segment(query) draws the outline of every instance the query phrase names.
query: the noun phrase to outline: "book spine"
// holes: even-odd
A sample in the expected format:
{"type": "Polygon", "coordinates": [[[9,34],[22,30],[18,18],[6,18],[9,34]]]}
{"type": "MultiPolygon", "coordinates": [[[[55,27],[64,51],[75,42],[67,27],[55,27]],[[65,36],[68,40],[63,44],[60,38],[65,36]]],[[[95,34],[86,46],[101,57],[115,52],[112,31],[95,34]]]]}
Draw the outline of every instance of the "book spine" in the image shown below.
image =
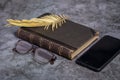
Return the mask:
{"type": "Polygon", "coordinates": [[[17,36],[20,38],[33,44],[46,49],[50,51],[54,52],[60,55],[69,59],[71,59],[71,54],[75,51],[71,49],[58,43],[57,43],[46,38],[31,32],[23,29],[21,28],[19,28],[17,32],[17,36]]]}

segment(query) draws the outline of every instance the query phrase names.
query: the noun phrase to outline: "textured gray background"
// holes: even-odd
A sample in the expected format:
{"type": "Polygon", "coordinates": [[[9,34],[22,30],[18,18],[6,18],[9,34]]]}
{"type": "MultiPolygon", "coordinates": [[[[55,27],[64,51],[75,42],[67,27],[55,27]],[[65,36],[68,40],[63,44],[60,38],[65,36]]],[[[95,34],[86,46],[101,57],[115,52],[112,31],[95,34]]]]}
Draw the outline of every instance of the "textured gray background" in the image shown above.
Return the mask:
{"type": "Polygon", "coordinates": [[[99,73],[94,72],[76,64],[75,63],[75,59],[71,61],[64,58],[56,55],[58,57],[54,65],[47,64],[45,65],[40,65],[31,60],[32,56],[30,54],[25,56],[17,55],[16,54],[15,59],[11,60],[13,53],[11,50],[14,46],[18,39],[14,35],[14,33],[17,29],[17,27],[7,27],[3,26],[6,24],[6,19],[10,18],[17,19],[28,19],[39,16],[40,15],[46,12],[48,12],[60,14],[64,14],[70,17],[70,20],[90,27],[100,32],[100,37],[101,37],[106,34],[110,34],[116,37],[120,38],[120,0],[0,0],[0,80],[120,80],[120,55],[119,55],[99,73]]]}

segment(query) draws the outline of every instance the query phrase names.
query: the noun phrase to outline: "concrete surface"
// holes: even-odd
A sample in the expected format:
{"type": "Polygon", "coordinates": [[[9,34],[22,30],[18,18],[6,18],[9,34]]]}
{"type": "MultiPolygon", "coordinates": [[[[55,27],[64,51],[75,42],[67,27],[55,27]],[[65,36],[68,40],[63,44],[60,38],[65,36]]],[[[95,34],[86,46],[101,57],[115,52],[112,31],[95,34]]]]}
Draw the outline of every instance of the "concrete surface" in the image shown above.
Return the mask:
{"type": "Polygon", "coordinates": [[[71,61],[64,58],[56,55],[57,59],[54,65],[47,64],[45,65],[40,65],[31,60],[32,56],[30,54],[22,56],[20,55],[16,55],[14,59],[12,60],[13,53],[11,50],[19,39],[14,36],[14,32],[19,28],[15,27],[7,27],[3,26],[6,24],[6,19],[10,18],[15,19],[27,19],[31,18],[36,17],[46,12],[48,12],[68,15],[72,21],[88,26],[100,32],[100,37],[106,34],[110,34],[116,37],[120,38],[120,0],[0,0],[0,80],[120,80],[120,55],[119,55],[99,73],[94,72],[81,66],[79,66],[75,63],[75,59],[71,61]]]}

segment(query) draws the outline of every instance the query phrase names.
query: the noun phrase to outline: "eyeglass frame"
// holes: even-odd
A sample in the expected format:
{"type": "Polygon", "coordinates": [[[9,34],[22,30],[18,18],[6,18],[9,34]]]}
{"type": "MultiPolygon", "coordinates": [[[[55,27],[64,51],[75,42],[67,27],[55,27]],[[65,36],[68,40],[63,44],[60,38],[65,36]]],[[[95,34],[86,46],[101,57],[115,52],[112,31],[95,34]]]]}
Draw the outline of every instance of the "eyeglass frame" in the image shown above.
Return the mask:
{"type": "MultiPolygon", "coordinates": [[[[45,62],[40,61],[39,63],[37,60],[35,60],[35,51],[40,48],[39,47],[28,42],[29,44],[31,44],[32,47],[31,47],[31,49],[29,49],[27,52],[24,53],[24,54],[22,54],[19,51],[17,51],[16,47],[17,47],[18,44],[20,41],[24,41],[24,40],[18,40],[17,43],[15,44],[15,47],[12,49],[12,51],[17,53],[21,55],[24,55],[30,52],[31,50],[33,54],[33,60],[38,63],[41,64],[41,63],[45,63],[45,62]],[[41,63],[40,63],[41,62],[41,63]]],[[[48,62],[46,62],[46,63],[50,63],[51,65],[54,64],[54,61],[58,58],[53,54],[52,53],[49,53],[52,54],[52,56],[50,60],[48,60],[48,62]]],[[[25,42],[26,42],[26,41],[25,42]]]]}

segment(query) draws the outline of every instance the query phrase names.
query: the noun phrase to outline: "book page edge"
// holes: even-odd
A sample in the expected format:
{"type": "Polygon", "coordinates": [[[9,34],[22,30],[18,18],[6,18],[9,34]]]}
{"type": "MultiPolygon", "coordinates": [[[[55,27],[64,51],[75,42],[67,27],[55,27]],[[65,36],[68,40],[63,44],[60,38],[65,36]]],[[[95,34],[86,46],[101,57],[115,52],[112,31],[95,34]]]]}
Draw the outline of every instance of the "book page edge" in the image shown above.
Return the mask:
{"type": "Polygon", "coordinates": [[[96,32],[95,36],[93,37],[89,40],[83,45],[76,50],[72,53],[71,52],[70,59],[76,58],[75,57],[85,49],[96,40],[99,38],[99,32],[96,32]]]}

